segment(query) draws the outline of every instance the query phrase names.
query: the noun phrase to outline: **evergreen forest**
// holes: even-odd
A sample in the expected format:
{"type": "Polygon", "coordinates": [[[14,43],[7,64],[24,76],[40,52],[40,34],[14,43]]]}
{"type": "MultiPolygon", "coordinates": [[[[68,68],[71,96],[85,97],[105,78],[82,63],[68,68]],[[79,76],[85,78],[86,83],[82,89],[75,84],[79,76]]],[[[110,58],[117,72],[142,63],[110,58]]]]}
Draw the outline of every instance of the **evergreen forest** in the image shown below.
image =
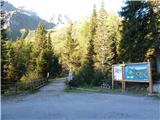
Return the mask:
{"type": "Polygon", "coordinates": [[[1,11],[1,79],[2,91],[5,89],[9,89],[8,83],[12,82],[13,84],[20,83],[25,83],[36,80],[41,79],[53,78],[58,77],[67,77],[69,72],[73,72],[73,79],[72,86],[98,86],[99,80],[105,80],[111,82],[112,78],[112,64],[132,63],[145,62],[149,59],[152,64],[152,77],[153,81],[160,79],[160,73],[158,72],[157,57],[160,56],[160,2],[156,0],[147,1],[126,1],[119,14],[119,16],[111,12],[106,11],[103,1],[99,10],[94,5],[92,12],[88,18],[78,21],[73,21],[69,23],[62,28],[51,30],[46,30],[41,22],[39,24],[36,30],[24,38],[23,36],[14,41],[9,40],[6,35],[7,28],[5,26],[5,11],[1,11]]]}

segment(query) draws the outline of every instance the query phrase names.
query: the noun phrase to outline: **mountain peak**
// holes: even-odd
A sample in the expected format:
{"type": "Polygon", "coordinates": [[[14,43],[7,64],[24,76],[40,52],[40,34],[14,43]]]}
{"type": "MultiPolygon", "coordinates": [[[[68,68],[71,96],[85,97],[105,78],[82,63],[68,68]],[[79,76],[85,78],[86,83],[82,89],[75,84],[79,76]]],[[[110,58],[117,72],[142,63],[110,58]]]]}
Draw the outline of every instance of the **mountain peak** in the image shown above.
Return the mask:
{"type": "Polygon", "coordinates": [[[57,25],[63,25],[68,23],[71,22],[71,21],[67,15],[64,15],[59,13],[57,14],[53,14],[51,18],[50,17],[50,22],[53,23],[55,23],[57,25]]]}
{"type": "Polygon", "coordinates": [[[7,1],[3,1],[3,4],[1,9],[8,12],[11,11],[17,10],[17,8],[15,7],[7,1]]]}
{"type": "Polygon", "coordinates": [[[18,9],[21,13],[22,12],[32,15],[37,15],[36,11],[35,13],[33,9],[23,6],[19,6],[18,9]]]}

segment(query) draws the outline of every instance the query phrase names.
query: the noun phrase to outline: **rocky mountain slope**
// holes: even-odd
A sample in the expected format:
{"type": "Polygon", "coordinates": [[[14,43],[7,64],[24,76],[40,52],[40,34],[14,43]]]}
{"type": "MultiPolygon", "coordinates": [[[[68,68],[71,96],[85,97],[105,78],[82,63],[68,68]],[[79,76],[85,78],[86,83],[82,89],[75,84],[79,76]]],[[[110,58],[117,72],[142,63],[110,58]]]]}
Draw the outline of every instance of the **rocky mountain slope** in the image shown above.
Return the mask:
{"type": "Polygon", "coordinates": [[[5,11],[6,15],[6,23],[8,27],[7,32],[7,36],[8,34],[9,39],[15,40],[19,37],[23,36],[24,38],[27,35],[30,30],[35,30],[40,22],[43,24],[46,29],[51,29],[55,27],[55,25],[52,21],[52,23],[46,21],[42,19],[38,16],[37,15],[35,12],[26,10],[25,11],[24,7],[21,7],[17,8],[13,6],[13,5],[8,2],[5,1],[1,9],[4,11],[5,11]]]}

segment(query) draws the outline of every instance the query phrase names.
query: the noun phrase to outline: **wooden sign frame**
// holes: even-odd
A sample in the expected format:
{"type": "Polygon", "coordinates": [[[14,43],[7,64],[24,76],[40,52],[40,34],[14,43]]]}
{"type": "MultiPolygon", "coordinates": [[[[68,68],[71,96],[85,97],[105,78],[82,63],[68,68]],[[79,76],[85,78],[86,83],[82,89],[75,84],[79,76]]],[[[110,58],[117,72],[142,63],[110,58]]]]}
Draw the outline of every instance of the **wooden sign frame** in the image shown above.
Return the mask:
{"type": "Polygon", "coordinates": [[[147,61],[149,62],[135,63],[130,63],[131,65],[138,64],[136,65],[141,64],[148,64],[148,80],[125,80],[125,76],[124,78],[125,74],[125,66],[124,61],[122,65],[121,63],[122,71],[122,79],[120,80],[116,80],[114,77],[114,73],[115,75],[114,70],[114,66],[116,65],[112,65],[112,89],[114,89],[114,82],[117,81],[121,82],[122,84],[122,91],[125,91],[126,87],[125,83],[126,85],[126,82],[138,82],[145,83],[149,83],[149,94],[152,94],[153,92],[153,86],[152,79],[151,64],[149,60],[147,61]]]}

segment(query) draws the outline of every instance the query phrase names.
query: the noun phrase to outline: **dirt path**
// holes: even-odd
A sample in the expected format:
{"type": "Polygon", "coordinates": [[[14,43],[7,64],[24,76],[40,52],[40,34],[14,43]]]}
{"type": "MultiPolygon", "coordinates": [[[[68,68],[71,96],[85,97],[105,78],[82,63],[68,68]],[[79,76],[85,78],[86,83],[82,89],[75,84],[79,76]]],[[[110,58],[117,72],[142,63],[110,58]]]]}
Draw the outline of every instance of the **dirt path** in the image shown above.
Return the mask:
{"type": "Polygon", "coordinates": [[[65,80],[54,80],[52,81],[47,85],[43,87],[36,93],[28,96],[23,99],[23,100],[38,99],[41,97],[41,99],[46,99],[48,97],[49,98],[55,96],[57,96],[65,94],[64,92],[65,86],[66,88],[65,84],[65,80]]]}
{"type": "Polygon", "coordinates": [[[146,97],[123,95],[108,94],[94,93],[67,93],[63,92],[65,85],[63,80],[57,80],[52,82],[46,86],[40,89],[39,92],[29,95],[21,97],[17,99],[9,99],[11,100],[2,99],[2,120],[160,120],[160,101],[152,98],[146,97]]]}
{"type": "Polygon", "coordinates": [[[65,88],[65,82],[64,84],[65,80],[54,80],[54,81],[49,84],[50,85],[45,86],[39,90],[42,92],[50,92],[63,93],[65,88]]]}

